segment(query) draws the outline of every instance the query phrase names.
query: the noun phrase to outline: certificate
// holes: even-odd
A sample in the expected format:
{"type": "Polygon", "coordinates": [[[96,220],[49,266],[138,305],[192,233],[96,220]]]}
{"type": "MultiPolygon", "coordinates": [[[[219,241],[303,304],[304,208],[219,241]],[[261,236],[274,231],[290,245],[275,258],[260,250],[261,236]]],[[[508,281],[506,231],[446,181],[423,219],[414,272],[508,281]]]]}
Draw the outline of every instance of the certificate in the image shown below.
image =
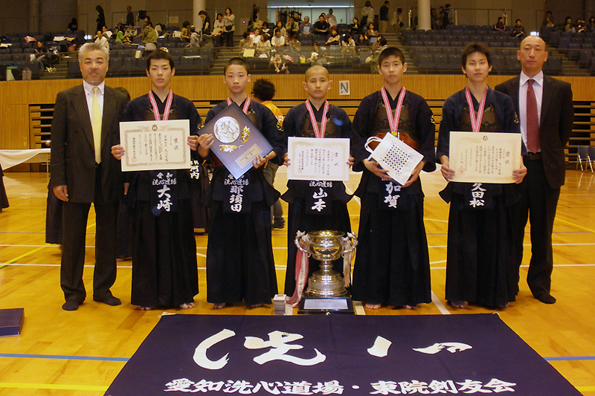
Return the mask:
{"type": "Polygon", "coordinates": [[[267,140],[252,123],[236,103],[232,103],[215,117],[208,122],[200,131],[201,134],[212,134],[215,138],[211,150],[219,159],[233,176],[238,179],[250,169],[254,166],[252,162],[258,155],[265,156],[271,152],[273,148],[267,140]]]}
{"type": "Polygon", "coordinates": [[[298,137],[289,137],[288,142],[288,157],[291,163],[287,170],[287,176],[288,180],[314,180],[337,181],[349,181],[349,166],[347,162],[349,158],[349,139],[337,138],[327,138],[323,139],[298,137]]]}
{"type": "Polygon", "coordinates": [[[190,128],[189,120],[149,121],[120,122],[120,140],[125,152],[121,161],[122,171],[137,171],[171,169],[190,169],[191,165],[190,149],[187,144],[190,128]]]}
{"type": "Polygon", "coordinates": [[[366,143],[366,149],[371,152],[367,160],[374,160],[380,165],[382,169],[388,170],[388,174],[393,180],[402,185],[406,184],[414,170],[423,158],[423,155],[402,141],[391,133],[386,133],[382,139],[376,136],[370,137],[366,143]],[[380,142],[373,151],[369,145],[373,142],[380,142]]]}
{"type": "Polygon", "coordinates": [[[456,172],[452,181],[461,182],[486,183],[497,183],[501,184],[514,183],[512,172],[520,168],[521,154],[521,133],[516,133],[450,132],[450,140],[449,167],[456,172]]]}

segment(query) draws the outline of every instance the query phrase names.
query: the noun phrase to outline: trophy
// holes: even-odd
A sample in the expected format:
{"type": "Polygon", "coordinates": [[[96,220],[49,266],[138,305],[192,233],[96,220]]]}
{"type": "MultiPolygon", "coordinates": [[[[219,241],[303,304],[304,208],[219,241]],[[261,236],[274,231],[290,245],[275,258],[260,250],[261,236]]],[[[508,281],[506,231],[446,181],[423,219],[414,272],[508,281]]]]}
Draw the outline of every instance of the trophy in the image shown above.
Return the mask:
{"type": "MultiPolygon", "coordinates": [[[[300,303],[300,313],[313,312],[314,308],[317,312],[340,311],[346,310],[352,312],[351,300],[347,297],[348,293],[345,287],[345,281],[337,271],[333,270],[332,261],[353,252],[358,243],[355,233],[348,233],[346,237],[344,232],[326,230],[324,231],[314,231],[306,234],[298,233],[295,239],[295,244],[301,252],[320,261],[320,269],[312,274],[308,280],[308,287],[305,293],[306,298],[300,303]]],[[[345,277],[349,277],[348,271],[345,277]]]]}

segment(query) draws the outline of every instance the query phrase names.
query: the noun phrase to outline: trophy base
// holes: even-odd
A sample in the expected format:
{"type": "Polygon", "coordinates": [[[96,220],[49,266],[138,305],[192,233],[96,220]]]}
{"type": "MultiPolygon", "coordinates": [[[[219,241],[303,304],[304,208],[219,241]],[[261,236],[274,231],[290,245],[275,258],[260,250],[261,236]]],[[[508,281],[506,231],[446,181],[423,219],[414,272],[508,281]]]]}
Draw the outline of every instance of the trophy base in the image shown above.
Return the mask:
{"type": "Polygon", "coordinates": [[[340,274],[333,270],[320,270],[313,273],[308,279],[308,287],[305,293],[305,296],[311,298],[331,298],[348,296],[349,294],[344,285],[344,281],[340,274]]]}
{"type": "Polygon", "coordinates": [[[329,314],[333,313],[348,314],[354,314],[353,305],[352,301],[350,297],[317,298],[305,297],[300,301],[298,309],[298,314],[329,314]]]}

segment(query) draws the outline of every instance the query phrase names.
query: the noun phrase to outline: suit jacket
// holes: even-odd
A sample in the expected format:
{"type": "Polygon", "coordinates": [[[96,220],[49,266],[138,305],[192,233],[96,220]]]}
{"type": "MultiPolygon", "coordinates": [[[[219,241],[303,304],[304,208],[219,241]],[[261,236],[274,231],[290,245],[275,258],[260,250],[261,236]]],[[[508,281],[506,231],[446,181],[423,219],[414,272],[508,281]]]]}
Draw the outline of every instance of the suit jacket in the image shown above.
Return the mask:
{"type": "MultiPolygon", "coordinates": [[[[87,102],[83,86],[79,85],[58,93],[56,101],[51,129],[51,161],[52,187],[66,185],[70,203],[88,203],[93,202],[95,195],[95,178],[96,168],[93,133],[87,102]]],[[[111,153],[111,147],[119,143],[119,124],[121,120],[123,111],[127,103],[127,98],[121,93],[105,85],[101,141],[101,182],[102,190],[105,201],[115,201],[123,198],[123,180],[120,163],[111,153]]]]}
{"type": "MultiPolygon", "coordinates": [[[[564,150],[572,131],[574,115],[572,92],[570,84],[544,75],[544,81],[540,125],[540,144],[544,169],[549,186],[554,189],[560,188],[564,184],[565,172],[565,159],[564,150]]],[[[495,89],[509,95],[513,101],[518,115],[519,113],[519,87],[520,75],[496,86],[495,89]]]]}

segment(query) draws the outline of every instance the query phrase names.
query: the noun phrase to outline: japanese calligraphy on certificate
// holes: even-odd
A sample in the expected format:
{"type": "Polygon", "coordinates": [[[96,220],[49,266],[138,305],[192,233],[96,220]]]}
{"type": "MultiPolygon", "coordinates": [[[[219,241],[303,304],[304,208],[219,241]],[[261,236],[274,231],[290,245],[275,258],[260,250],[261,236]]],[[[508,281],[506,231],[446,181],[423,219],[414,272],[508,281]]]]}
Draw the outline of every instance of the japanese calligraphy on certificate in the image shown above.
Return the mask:
{"type": "Polygon", "coordinates": [[[287,170],[287,174],[288,180],[314,180],[337,181],[349,181],[349,167],[347,163],[349,156],[349,139],[335,138],[327,138],[323,139],[296,137],[289,137],[288,142],[288,154],[291,164],[287,170]]]}
{"type": "Polygon", "coordinates": [[[450,151],[449,155],[450,167],[456,172],[452,181],[460,182],[501,183],[499,184],[514,183],[512,176],[513,170],[520,169],[521,153],[521,134],[515,133],[489,133],[479,132],[475,133],[463,132],[450,132],[450,151]]]}
{"type": "Polygon", "coordinates": [[[138,171],[168,169],[190,169],[191,165],[190,149],[187,144],[190,129],[189,120],[170,120],[166,121],[146,121],[120,122],[120,138],[121,144],[126,151],[121,161],[122,171],[138,171]]]}

